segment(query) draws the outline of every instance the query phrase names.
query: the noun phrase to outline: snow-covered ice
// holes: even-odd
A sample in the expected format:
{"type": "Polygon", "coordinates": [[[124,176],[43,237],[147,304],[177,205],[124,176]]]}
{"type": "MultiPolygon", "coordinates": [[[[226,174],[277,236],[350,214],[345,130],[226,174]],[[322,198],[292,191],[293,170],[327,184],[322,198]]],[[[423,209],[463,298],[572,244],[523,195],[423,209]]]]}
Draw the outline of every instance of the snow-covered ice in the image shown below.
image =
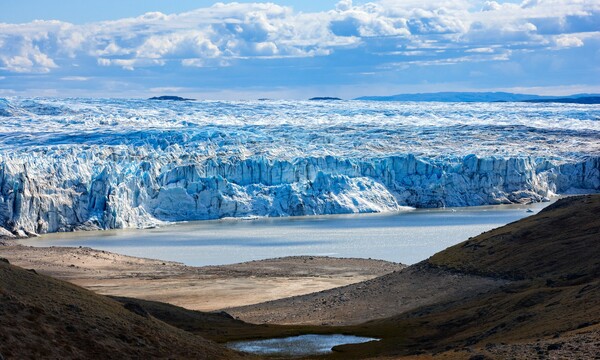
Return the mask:
{"type": "Polygon", "coordinates": [[[460,206],[539,201],[556,193],[600,192],[600,105],[504,103],[393,103],[350,101],[332,102],[284,101],[225,102],[213,101],[183,102],[107,99],[0,98],[0,226],[14,233],[39,233],[99,228],[149,227],[163,222],[231,217],[277,216],[395,211],[410,207],[460,206]]]}

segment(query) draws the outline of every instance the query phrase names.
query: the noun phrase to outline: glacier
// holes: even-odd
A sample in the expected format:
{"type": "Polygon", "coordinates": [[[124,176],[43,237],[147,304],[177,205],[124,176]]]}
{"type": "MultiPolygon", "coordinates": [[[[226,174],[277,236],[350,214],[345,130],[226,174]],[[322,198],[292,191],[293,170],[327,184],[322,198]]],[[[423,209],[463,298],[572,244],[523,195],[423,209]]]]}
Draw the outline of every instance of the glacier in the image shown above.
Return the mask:
{"type": "Polygon", "coordinates": [[[213,101],[179,102],[115,99],[0,98],[0,234],[24,237],[49,232],[97,229],[153,227],[168,222],[254,216],[291,216],[398,211],[411,207],[447,207],[534,202],[543,201],[557,194],[600,192],[600,105],[566,104],[488,103],[381,103],[365,101],[320,102],[298,101],[213,101]]]}

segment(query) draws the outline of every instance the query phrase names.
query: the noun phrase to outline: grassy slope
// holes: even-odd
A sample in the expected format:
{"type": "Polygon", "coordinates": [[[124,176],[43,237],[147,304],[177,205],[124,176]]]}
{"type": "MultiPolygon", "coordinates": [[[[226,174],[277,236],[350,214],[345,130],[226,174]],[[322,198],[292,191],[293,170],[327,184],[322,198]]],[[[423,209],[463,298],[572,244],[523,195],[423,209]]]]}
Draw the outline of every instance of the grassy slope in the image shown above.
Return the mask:
{"type": "Polygon", "coordinates": [[[459,271],[515,280],[535,278],[541,278],[572,280],[587,281],[600,277],[600,196],[570,197],[559,201],[543,210],[538,214],[500,228],[489,231],[469,240],[449,248],[433,256],[428,260],[430,264],[459,271]]]}
{"type": "Polygon", "coordinates": [[[238,354],[229,351],[216,344],[197,336],[171,326],[150,316],[142,316],[128,310],[120,303],[77,286],[16,267],[0,261],[0,353],[5,359],[50,358],[92,358],[96,359],[123,358],[166,358],[225,359],[238,358],[238,354]]]}
{"type": "Polygon", "coordinates": [[[600,195],[563,199],[534,216],[485,233],[434,255],[424,265],[449,269],[453,271],[511,279],[513,282],[495,291],[479,295],[468,301],[459,300],[425,307],[390,318],[371,322],[355,328],[356,331],[385,338],[381,343],[344,347],[346,352],[338,356],[345,358],[384,355],[403,355],[425,353],[447,356],[449,349],[473,348],[484,349],[491,344],[522,342],[532,342],[538,339],[562,338],[567,332],[590,330],[597,331],[600,323],[600,195]]]}
{"type": "Polygon", "coordinates": [[[225,313],[209,313],[191,310],[169,304],[152,301],[119,297],[113,297],[118,301],[124,303],[135,303],[139,305],[154,317],[171,325],[189,332],[217,342],[223,342],[253,339],[292,336],[310,333],[321,333],[325,334],[343,332],[343,327],[307,326],[300,325],[296,326],[262,325],[249,324],[233,318],[225,313]]]}

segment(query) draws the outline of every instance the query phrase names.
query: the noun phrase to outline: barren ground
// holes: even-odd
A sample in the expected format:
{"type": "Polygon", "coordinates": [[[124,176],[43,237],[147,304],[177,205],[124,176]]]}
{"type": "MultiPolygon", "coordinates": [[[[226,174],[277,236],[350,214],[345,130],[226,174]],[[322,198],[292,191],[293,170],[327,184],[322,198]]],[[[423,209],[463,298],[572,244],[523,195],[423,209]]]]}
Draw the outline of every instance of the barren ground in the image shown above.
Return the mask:
{"type": "Polygon", "coordinates": [[[222,266],[193,267],[175,262],[132,257],[88,248],[47,247],[41,248],[15,245],[11,246],[0,246],[0,256],[8,259],[12,264],[26,268],[31,268],[41,273],[67,281],[104,295],[124,296],[164,302],[194,310],[209,311],[252,304],[325,290],[367,280],[402,269],[405,265],[376,260],[360,259],[346,259],[306,256],[280,258],[222,266]]]}
{"type": "Polygon", "coordinates": [[[319,292],[252,305],[228,309],[226,311],[244,321],[252,323],[332,325],[352,325],[375,319],[388,317],[423,306],[452,299],[471,297],[498,287],[507,282],[503,280],[455,273],[417,265],[409,268],[364,282],[319,292]]]}

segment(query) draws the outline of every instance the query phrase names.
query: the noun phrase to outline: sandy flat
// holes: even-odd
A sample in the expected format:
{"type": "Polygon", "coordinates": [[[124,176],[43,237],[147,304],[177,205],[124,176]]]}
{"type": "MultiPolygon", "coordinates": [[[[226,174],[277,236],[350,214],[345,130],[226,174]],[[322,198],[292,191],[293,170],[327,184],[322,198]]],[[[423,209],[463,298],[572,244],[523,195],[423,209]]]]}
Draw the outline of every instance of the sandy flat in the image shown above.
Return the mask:
{"type": "Polygon", "coordinates": [[[467,298],[496,288],[507,283],[507,281],[477,276],[455,273],[419,264],[367,281],[314,293],[252,305],[228,309],[226,311],[244,321],[252,323],[333,325],[353,325],[376,319],[389,317],[424,306],[452,299],[467,298]]]}
{"type": "Polygon", "coordinates": [[[6,258],[13,264],[71,282],[101,294],[132,297],[165,302],[195,310],[210,311],[259,303],[267,301],[316,292],[367,280],[402,269],[404,265],[384,261],[364,259],[344,259],[325,257],[304,256],[280,258],[222,266],[193,267],[175,262],[138,258],[87,248],[46,247],[41,248],[16,245],[12,246],[0,246],[0,257],[6,258]]]}

